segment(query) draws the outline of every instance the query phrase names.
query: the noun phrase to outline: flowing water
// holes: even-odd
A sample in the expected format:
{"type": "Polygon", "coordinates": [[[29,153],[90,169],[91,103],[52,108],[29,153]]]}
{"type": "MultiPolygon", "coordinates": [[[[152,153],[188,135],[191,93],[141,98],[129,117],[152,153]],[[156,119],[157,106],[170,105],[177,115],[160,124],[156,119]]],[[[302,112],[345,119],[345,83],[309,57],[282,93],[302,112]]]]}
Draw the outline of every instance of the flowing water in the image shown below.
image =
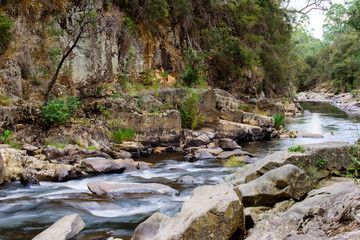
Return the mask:
{"type": "MultiPolygon", "coordinates": [[[[219,182],[223,176],[231,172],[222,167],[222,162],[217,160],[209,161],[186,162],[183,158],[184,154],[174,153],[164,153],[162,154],[155,154],[144,160],[153,164],[152,168],[148,170],[118,174],[98,175],[62,183],[42,182],[40,186],[31,186],[25,187],[16,182],[6,186],[0,186],[0,239],[22,240],[31,239],[61,217],[69,214],[78,213],[86,223],[86,227],[75,239],[87,240],[96,239],[106,239],[112,236],[129,240],[136,226],[156,211],[171,217],[179,211],[184,201],[189,198],[193,189],[197,186],[215,184],[219,182]],[[87,183],[91,181],[104,181],[127,182],[148,183],[152,182],[165,184],[178,190],[180,195],[172,196],[145,197],[140,199],[128,199],[114,200],[105,196],[96,196],[88,190],[87,183]],[[194,185],[178,185],[174,181],[185,175],[193,176],[196,180],[194,185]]],[[[290,130],[299,130],[314,133],[322,133],[325,138],[311,138],[283,139],[268,141],[262,141],[246,143],[240,143],[243,149],[252,153],[259,157],[263,157],[273,152],[283,150],[293,145],[331,141],[344,141],[353,142],[359,138],[359,117],[348,115],[327,103],[321,102],[303,102],[302,106],[313,113],[311,116],[300,116],[288,120],[286,127],[290,130]]]]}

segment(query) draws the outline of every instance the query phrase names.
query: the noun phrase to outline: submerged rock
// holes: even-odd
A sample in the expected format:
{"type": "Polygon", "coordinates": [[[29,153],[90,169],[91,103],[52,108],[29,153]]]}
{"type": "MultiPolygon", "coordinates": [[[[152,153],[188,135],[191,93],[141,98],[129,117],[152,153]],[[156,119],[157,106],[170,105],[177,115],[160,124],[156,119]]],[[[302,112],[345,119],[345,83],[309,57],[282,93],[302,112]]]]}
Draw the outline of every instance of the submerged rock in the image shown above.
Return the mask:
{"type": "Polygon", "coordinates": [[[47,229],[42,232],[34,238],[32,239],[35,240],[65,240],[70,239],[77,235],[85,226],[84,222],[78,214],[71,214],[73,215],[68,215],[62,218],[56,222],[47,229]]]}
{"type": "Polygon", "coordinates": [[[172,240],[181,239],[185,240],[196,239],[204,239],[225,240],[230,239],[236,230],[244,231],[244,221],[243,206],[239,197],[232,189],[225,185],[217,185],[213,186],[204,186],[196,188],[193,192],[191,198],[184,203],[181,211],[172,218],[156,213],[138,226],[135,230],[132,240],[172,240]]]}
{"type": "Polygon", "coordinates": [[[145,196],[154,195],[166,195],[171,196],[178,193],[178,191],[172,188],[165,185],[154,183],[131,183],[109,182],[89,182],[87,185],[90,191],[95,194],[100,195],[107,195],[114,198],[140,198],[145,196]]]}

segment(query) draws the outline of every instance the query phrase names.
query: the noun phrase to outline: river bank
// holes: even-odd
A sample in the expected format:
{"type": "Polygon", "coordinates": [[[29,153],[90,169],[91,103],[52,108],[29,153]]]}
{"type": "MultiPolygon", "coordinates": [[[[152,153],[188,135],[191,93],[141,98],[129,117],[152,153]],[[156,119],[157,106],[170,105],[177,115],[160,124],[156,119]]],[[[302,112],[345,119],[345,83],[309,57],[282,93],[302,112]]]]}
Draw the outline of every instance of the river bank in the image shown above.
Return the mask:
{"type": "Polygon", "coordinates": [[[325,91],[319,92],[314,92],[308,91],[310,92],[302,92],[297,94],[295,100],[298,101],[325,101],[341,109],[346,112],[356,114],[360,113],[360,99],[357,95],[357,94],[348,93],[344,93],[336,95],[332,93],[326,93],[325,91]]]}

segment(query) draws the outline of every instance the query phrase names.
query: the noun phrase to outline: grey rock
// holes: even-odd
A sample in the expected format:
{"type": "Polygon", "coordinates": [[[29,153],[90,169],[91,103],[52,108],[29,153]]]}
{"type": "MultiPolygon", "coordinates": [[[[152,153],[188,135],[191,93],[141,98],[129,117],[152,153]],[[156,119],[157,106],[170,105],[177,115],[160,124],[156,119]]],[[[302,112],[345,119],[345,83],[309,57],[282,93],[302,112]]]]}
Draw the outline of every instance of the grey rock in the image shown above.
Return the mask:
{"type": "Polygon", "coordinates": [[[184,149],[192,147],[197,147],[207,145],[210,141],[211,139],[206,135],[204,134],[194,138],[190,137],[187,138],[184,147],[184,149]]]}
{"type": "Polygon", "coordinates": [[[252,154],[245,151],[243,151],[240,149],[235,149],[237,150],[229,151],[225,151],[221,153],[216,157],[222,159],[227,159],[233,156],[245,156],[254,157],[254,155],[252,155],[252,154]]]}
{"type": "Polygon", "coordinates": [[[195,160],[202,160],[209,159],[213,159],[215,158],[212,154],[207,151],[198,151],[194,156],[195,160]]]}
{"type": "Polygon", "coordinates": [[[183,176],[175,181],[177,182],[175,183],[184,184],[194,184],[195,180],[195,178],[191,176],[185,175],[187,176],[183,176]]]}
{"type": "Polygon", "coordinates": [[[181,211],[172,218],[167,217],[160,214],[156,213],[138,226],[135,230],[132,240],[159,240],[192,239],[204,239],[225,240],[230,239],[236,230],[244,231],[244,222],[243,207],[238,195],[232,189],[225,185],[217,185],[213,186],[204,186],[196,188],[193,192],[191,198],[184,203],[181,211]]]}
{"type": "Polygon", "coordinates": [[[253,206],[254,204],[264,206],[273,206],[275,203],[292,198],[298,200],[312,189],[312,185],[309,179],[304,171],[297,167],[289,164],[270,171],[266,173],[262,176],[246,184],[241,184],[235,188],[242,193],[244,206],[253,206]]]}
{"type": "Polygon", "coordinates": [[[331,186],[322,188],[309,192],[307,198],[302,201],[295,204],[289,209],[283,213],[279,213],[271,216],[267,219],[257,222],[254,228],[249,230],[248,240],[267,239],[328,239],[358,239],[359,233],[358,229],[348,232],[343,231],[348,227],[358,224],[359,212],[355,209],[359,209],[360,205],[359,199],[360,195],[360,188],[352,182],[331,184],[331,186]]]}
{"type": "Polygon", "coordinates": [[[60,166],[56,167],[55,172],[55,177],[56,181],[61,182],[63,182],[69,180],[69,172],[67,167],[63,165],[58,165],[60,166]]]}
{"type": "Polygon", "coordinates": [[[98,157],[93,157],[91,158],[87,158],[82,161],[83,162],[81,163],[86,165],[86,171],[90,173],[111,173],[116,172],[120,173],[125,171],[126,167],[124,162],[124,164],[120,164],[114,161],[114,160],[98,157]]]}
{"type": "Polygon", "coordinates": [[[312,116],[312,113],[308,110],[304,110],[304,116],[312,116]]]}
{"type": "Polygon", "coordinates": [[[307,167],[304,168],[305,172],[315,181],[324,178],[333,171],[341,171],[348,168],[352,163],[349,154],[351,150],[351,144],[344,142],[324,142],[324,143],[304,145],[302,147],[306,149],[306,153],[301,153],[297,152],[295,153],[287,151],[277,152],[257,161],[253,164],[240,169],[237,173],[224,177],[225,182],[230,182],[234,185],[244,184],[254,180],[271,170],[278,168],[287,164],[292,164],[296,166],[300,164],[307,167]],[[327,160],[327,162],[323,169],[317,169],[315,166],[316,161],[318,161],[320,155],[327,160]]]}
{"type": "Polygon", "coordinates": [[[62,218],[56,222],[47,229],[42,232],[34,238],[32,239],[35,240],[65,240],[70,239],[77,235],[85,226],[84,222],[78,214],[71,214],[73,215],[68,215],[62,218]]]}
{"type": "Polygon", "coordinates": [[[138,169],[141,170],[145,170],[150,169],[149,165],[147,163],[143,162],[137,162],[138,165],[137,166],[138,169]]]}
{"type": "Polygon", "coordinates": [[[228,150],[241,149],[241,145],[240,147],[234,140],[227,138],[223,138],[219,139],[219,147],[224,150],[228,150]]]}
{"type": "Polygon", "coordinates": [[[109,182],[89,182],[87,186],[92,193],[99,195],[107,195],[114,198],[141,198],[145,196],[154,195],[166,195],[171,196],[178,193],[178,191],[172,188],[165,185],[154,183],[131,183],[109,182]]]}

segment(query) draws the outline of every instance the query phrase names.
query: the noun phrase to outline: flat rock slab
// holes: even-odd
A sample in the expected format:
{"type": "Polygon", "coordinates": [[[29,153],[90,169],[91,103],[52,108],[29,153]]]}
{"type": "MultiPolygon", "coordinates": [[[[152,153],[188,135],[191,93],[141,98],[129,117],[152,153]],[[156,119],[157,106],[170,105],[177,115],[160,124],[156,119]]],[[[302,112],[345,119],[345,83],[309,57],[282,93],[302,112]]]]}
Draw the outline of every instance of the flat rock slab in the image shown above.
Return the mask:
{"type": "Polygon", "coordinates": [[[245,151],[243,151],[240,149],[235,149],[237,150],[229,151],[225,151],[221,153],[216,157],[222,159],[227,159],[233,156],[245,156],[254,157],[254,155],[245,151]]]}
{"type": "Polygon", "coordinates": [[[188,240],[193,239],[199,240],[203,239],[222,240],[226,240],[230,239],[236,230],[243,231],[245,222],[243,211],[243,206],[238,195],[229,187],[225,185],[216,185],[214,186],[204,186],[196,188],[193,192],[191,198],[184,203],[181,211],[172,218],[156,213],[138,226],[135,230],[132,240],[176,240],[181,239],[188,240]]]}
{"type": "Polygon", "coordinates": [[[73,215],[69,215],[65,216],[56,222],[47,229],[42,232],[34,238],[32,239],[35,240],[65,240],[70,239],[77,235],[85,226],[84,222],[78,214],[71,214],[73,215]]]}
{"type": "Polygon", "coordinates": [[[165,185],[154,183],[131,183],[109,182],[89,182],[87,185],[90,191],[95,194],[100,195],[107,195],[114,198],[140,198],[153,195],[165,195],[172,196],[178,193],[178,191],[172,188],[165,185]]]}

